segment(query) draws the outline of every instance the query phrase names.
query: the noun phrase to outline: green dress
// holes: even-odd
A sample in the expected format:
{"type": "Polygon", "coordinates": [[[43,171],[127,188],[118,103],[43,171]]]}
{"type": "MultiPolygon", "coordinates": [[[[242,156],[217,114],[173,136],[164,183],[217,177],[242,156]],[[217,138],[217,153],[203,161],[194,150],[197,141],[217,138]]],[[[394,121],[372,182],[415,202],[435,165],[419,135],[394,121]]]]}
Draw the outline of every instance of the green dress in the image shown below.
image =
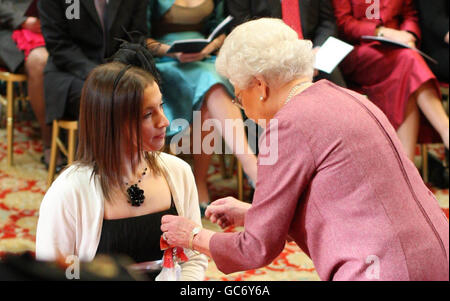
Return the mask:
{"type": "MultiPolygon", "coordinates": [[[[177,119],[184,119],[191,125],[193,116],[193,111],[200,110],[206,93],[214,86],[218,84],[223,85],[230,94],[233,95],[233,91],[232,87],[228,81],[217,73],[215,67],[216,56],[210,56],[201,61],[186,63],[181,63],[176,59],[168,57],[156,58],[156,65],[161,75],[162,81],[161,87],[164,103],[165,101],[164,110],[167,117],[171,123],[177,119]]],[[[191,39],[206,38],[212,31],[224,18],[224,5],[222,0],[213,0],[214,6],[211,14],[206,18],[197,24],[186,25],[188,31],[170,32],[164,32],[164,29],[169,27],[165,18],[174,4],[175,0],[150,0],[148,11],[148,18],[150,37],[169,45],[174,41],[182,39],[191,39]],[[192,28],[196,28],[196,30],[189,30],[192,28]]],[[[167,131],[167,137],[171,137],[185,130],[187,126],[170,126],[167,131]]],[[[190,9],[184,8],[183,12],[189,14],[190,9]]],[[[174,28],[184,27],[183,25],[177,24],[174,28]]]]}

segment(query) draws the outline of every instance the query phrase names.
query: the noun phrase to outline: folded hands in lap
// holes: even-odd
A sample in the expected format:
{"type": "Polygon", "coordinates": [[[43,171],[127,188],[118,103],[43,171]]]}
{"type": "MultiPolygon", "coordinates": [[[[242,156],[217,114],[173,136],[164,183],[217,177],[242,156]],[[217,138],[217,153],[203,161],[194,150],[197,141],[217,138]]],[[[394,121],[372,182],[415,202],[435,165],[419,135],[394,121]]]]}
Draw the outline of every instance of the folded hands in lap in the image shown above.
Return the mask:
{"type": "Polygon", "coordinates": [[[406,44],[414,48],[416,47],[416,37],[411,33],[407,31],[397,30],[383,27],[378,30],[380,31],[385,38],[393,40],[400,43],[406,44]]]}

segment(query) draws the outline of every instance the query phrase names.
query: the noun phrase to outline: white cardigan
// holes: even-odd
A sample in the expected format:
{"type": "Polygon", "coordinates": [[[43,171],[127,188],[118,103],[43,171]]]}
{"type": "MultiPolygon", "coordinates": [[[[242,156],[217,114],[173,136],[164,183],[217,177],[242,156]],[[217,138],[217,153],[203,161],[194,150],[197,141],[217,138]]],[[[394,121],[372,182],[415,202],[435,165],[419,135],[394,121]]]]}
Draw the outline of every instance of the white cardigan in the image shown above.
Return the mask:
{"type": "MultiPolygon", "coordinates": [[[[104,199],[97,176],[91,179],[92,168],[73,165],[64,171],[54,182],[47,192],[41,204],[36,236],[36,259],[46,261],[53,261],[62,256],[77,255],[81,261],[92,261],[95,257],[100,239],[104,212],[104,199]]],[[[187,163],[177,157],[161,152],[159,161],[171,191],[178,214],[187,218],[201,225],[201,221],[197,190],[191,168],[187,163]]],[[[181,280],[204,280],[204,276],[208,263],[205,255],[196,255],[189,250],[185,250],[190,261],[181,264],[182,269],[181,280]]]]}

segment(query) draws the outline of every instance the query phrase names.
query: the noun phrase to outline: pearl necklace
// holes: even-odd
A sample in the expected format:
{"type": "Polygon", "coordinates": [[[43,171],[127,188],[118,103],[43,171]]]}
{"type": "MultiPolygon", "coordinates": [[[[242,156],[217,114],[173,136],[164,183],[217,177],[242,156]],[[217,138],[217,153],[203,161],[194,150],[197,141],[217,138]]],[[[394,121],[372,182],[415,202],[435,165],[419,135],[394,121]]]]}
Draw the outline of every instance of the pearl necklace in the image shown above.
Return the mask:
{"type": "Polygon", "coordinates": [[[301,87],[306,84],[311,83],[308,81],[304,82],[302,82],[298,84],[297,84],[291,89],[289,94],[284,104],[285,105],[290,102],[290,101],[296,94],[301,87]]]}

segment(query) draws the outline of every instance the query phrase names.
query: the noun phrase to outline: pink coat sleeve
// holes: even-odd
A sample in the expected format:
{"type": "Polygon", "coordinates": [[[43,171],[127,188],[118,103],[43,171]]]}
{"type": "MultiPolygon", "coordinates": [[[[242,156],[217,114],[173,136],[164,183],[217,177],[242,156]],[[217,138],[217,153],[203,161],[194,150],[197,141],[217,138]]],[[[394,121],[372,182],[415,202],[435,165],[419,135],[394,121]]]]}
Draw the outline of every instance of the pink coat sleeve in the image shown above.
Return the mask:
{"type": "MultiPolygon", "coordinates": [[[[238,233],[218,233],[213,236],[210,242],[210,249],[213,259],[220,270],[225,273],[230,273],[262,267],[273,261],[284,248],[291,223],[302,194],[306,190],[315,171],[314,159],[307,142],[299,132],[286,122],[280,121],[277,127],[276,122],[272,122],[261,140],[260,145],[274,145],[278,146],[278,161],[272,165],[261,165],[265,157],[261,153],[258,159],[258,177],[257,186],[251,209],[247,213],[245,223],[245,231],[238,233]],[[278,132],[278,139],[274,136],[278,132]]],[[[273,150],[269,155],[275,155],[273,150]]]]}

